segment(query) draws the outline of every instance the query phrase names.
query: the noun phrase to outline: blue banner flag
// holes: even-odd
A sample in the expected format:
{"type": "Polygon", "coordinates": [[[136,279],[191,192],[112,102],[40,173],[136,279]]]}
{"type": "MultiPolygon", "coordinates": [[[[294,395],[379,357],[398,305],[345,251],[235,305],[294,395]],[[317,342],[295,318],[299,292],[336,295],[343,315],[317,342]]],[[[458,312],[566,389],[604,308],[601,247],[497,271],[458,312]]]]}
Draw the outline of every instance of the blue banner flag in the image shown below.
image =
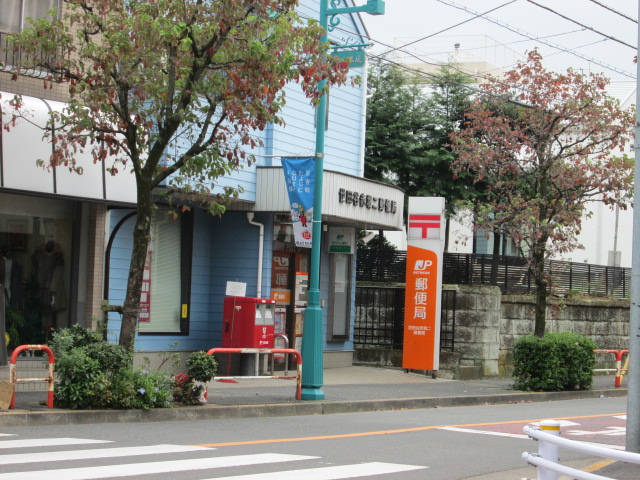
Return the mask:
{"type": "Polygon", "coordinates": [[[281,161],[288,193],[292,217],[293,228],[295,241],[296,246],[311,248],[312,244],[312,231],[315,175],[314,168],[314,161],[313,157],[305,158],[291,158],[283,157],[281,161]]]}

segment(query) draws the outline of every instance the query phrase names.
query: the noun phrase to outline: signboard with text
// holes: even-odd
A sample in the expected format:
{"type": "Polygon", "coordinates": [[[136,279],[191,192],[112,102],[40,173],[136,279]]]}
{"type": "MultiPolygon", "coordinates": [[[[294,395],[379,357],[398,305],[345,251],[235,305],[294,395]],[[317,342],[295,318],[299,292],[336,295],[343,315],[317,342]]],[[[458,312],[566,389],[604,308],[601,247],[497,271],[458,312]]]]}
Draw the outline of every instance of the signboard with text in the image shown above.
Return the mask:
{"type": "Polygon", "coordinates": [[[290,205],[294,236],[296,246],[310,248],[312,247],[312,234],[314,191],[315,175],[313,158],[283,157],[281,160],[283,168],[290,205]]]}
{"type": "Polygon", "coordinates": [[[406,369],[425,370],[439,370],[439,355],[442,276],[442,261],[444,245],[445,220],[444,213],[444,199],[437,197],[409,197],[407,236],[408,240],[406,270],[406,285],[403,360],[402,367],[406,369]]]}

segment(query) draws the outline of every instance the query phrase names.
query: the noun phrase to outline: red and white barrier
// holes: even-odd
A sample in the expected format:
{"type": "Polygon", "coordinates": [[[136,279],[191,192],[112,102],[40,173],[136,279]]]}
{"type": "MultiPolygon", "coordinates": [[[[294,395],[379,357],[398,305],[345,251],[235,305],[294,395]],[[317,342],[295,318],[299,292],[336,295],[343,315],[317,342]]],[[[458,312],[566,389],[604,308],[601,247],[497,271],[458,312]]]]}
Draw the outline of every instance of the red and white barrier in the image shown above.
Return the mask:
{"type": "Polygon", "coordinates": [[[301,384],[302,358],[300,352],[294,349],[281,349],[277,348],[273,349],[241,348],[212,348],[206,353],[209,355],[213,355],[216,353],[225,353],[252,354],[256,355],[256,365],[258,365],[258,359],[261,354],[291,354],[295,356],[296,360],[296,376],[233,376],[215,377],[216,380],[243,379],[296,379],[296,392],[295,396],[296,400],[301,400],[301,384]]]}
{"type": "Polygon", "coordinates": [[[53,408],[54,392],[54,356],[52,351],[48,346],[42,345],[20,345],[13,351],[10,362],[10,380],[14,385],[14,390],[9,408],[14,410],[15,406],[15,397],[16,393],[15,388],[17,382],[48,382],[49,386],[48,393],[47,408],[53,408]],[[48,357],[48,377],[44,378],[17,378],[16,362],[19,354],[24,351],[44,351],[48,357]]]}

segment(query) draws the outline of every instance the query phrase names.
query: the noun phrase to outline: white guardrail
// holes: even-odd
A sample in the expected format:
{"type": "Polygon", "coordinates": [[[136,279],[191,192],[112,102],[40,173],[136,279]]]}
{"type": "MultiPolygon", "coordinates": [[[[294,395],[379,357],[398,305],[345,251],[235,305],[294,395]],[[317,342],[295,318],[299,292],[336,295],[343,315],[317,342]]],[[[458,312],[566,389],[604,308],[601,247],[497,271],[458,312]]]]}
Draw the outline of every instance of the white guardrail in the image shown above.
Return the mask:
{"type": "MultiPolygon", "coordinates": [[[[640,464],[640,454],[612,449],[567,439],[560,437],[560,422],[553,420],[545,420],[540,423],[540,427],[525,426],[523,430],[530,438],[540,441],[538,453],[523,452],[522,458],[538,468],[537,480],[558,480],[558,474],[570,476],[577,480],[615,480],[610,478],[575,469],[559,464],[558,452],[560,447],[598,456],[635,464],[640,464]]],[[[525,478],[521,480],[531,480],[525,478]]]]}

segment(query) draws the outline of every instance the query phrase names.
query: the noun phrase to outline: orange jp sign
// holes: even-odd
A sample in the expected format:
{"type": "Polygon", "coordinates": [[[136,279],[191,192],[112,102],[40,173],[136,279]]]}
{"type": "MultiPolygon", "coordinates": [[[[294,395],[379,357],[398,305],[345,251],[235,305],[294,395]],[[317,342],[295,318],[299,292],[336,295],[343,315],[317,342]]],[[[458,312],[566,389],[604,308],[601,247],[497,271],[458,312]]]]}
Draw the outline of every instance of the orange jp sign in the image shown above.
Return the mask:
{"type": "Polygon", "coordinates": [[[439,282],[438,269],[438,254],[433,251],[409,245],[407,251],[405,315],[403,362],[402,366],[406,369],[437,370],[438,366],[437,362],[438,354],[436,342],[439,338],[438,331],[438,286],[439,282]]]}

